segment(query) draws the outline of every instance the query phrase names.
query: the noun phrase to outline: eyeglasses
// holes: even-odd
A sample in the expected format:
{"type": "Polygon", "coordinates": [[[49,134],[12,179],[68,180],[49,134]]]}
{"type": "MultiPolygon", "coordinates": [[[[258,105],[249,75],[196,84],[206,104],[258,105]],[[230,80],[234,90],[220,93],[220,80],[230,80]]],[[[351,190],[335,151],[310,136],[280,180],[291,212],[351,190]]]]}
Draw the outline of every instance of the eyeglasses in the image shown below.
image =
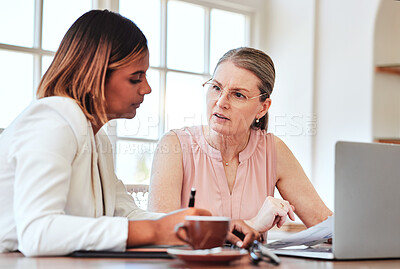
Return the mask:
{"type": "Polygon", "coordinates": [[[242,93],[242,92],[235,90],[226,90],[222,89],[219,85],[217,85],[211,78],[203,84],[203,88],[207,88],[207,93],[208,97],[212,100],[218,100],[222,95],[222,93],[226,91],[228,100],[230,101],[232,105],[242,105],[246,103],[250,100],[257,98],[264,95],[266,95],[269,93],[263,93],[259,95],[253,97],[249,97],[242,93]]]}

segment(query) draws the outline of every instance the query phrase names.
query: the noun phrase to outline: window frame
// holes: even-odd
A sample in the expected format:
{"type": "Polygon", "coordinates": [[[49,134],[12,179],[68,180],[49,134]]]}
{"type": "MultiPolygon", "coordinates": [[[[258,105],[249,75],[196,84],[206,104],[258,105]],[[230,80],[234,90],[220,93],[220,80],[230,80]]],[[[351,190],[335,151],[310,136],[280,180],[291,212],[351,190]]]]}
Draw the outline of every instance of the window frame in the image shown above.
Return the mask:
{"type": "MultiPolygon", "coordinates": [[[[204,22],[204,69],[201,73],[189,71],[172,69],[167,67],[167,26],[168,2],[171,0],[160,0],[160,66],[150,66],[150,69],[158,71],[160,75],[159,88],[159,94],[158,135],[157,139],[152,139],[118,136],[116,128],[117,124],[113,121],[109,122],[105,128],[109,136],[113,148],[116,149],[118,141],[157,143],[166,131],[166,96],[167,74],[173,72],[190,75],[202,76],[206,80],[210,77],[213,70],[210,70],[210,37],[211,9],[217,9],[237,13],[245,16],[245,46],[253,46],[255,37],[254,39],[255,8],[237,3],[233,0],[173,0],[202,6],[205,12],[204,22]]],[[[29,54],[33,56],[33,72],[32,95],[36,99],[36,92],[42,76],[42,56],[47,56],[54,57],[55,51],[46,50],[42,48],[43,10],[43,4],[44,0],[34,0],[34,32],[33,47],[27,47],[0,43],[0,50],[4,50],[9,51],[29,54]]],[[[119,0],[92,0],[92,9],[108,9],[119,13],[119,0]]],[[[113,150],[115,168],[117,159],[117,151],[113,150]]],[[[0,128],[5,128],[8,126],[0,126],[0,128]]]]}
{"type": "MultiPolygon", "coordinates": [[[[33,82],[32,93],[35,98],[36,94],[36,91],[41,79],[42,73],[42,56],[49,56],[53,57],[55,54],[55,52],[42,49],[42,39],[43,7],[43,0],[35,0],[34,9],[34,28],[33,35],[34,33],[33,46],[31,47],[27,47],[15,45],[0,43],[0,50],[5,50],[14,52],[25,53],[29,54],[33,56],[33,82]]],[[[0,128],[5,128],[8,126],[0,126],[0,128]]]]}
{"type": "MultiPolygon", "coordinates": [[[[250,8],[243,5],[219,1],[191,0],[173,0],[176,1],[198,5],[203,7],[205,12],[204,21],[204,68],[203,72],[195,72],[168,68],[167,63],[167,26],[168,2],[171,0],[160,0],[160,13],[161,18],[160,23],[160,66],[150,66],[150,69],[160,72],[159,98],[160,102],[159,104],[158,127],[158,139],[135,138],[135,137],[118,136],[116,129],[117,124],[113,123],[107,125],[107,133],[109,134],[112,145],[114,149],[117,147],[117,142],[121,141],[134,142],[157,143],[167,131],[165,126],[166,120],[165,98],[166,94],[167,76],[168,72],[173,72],[190,75],[202,76],[206,81],[212,74],[213,70],[210,70],[210,45],[211,23],[211,9],[219,9],[225,11],[232,12],[244,15],[245,19],[245,46],[252,46],[254,38],[253,30],[254,18],[254,11],[250,8]]],[[[118,157],[116,149],[114,152],[114,167],[116,167],[118,157]]]]}

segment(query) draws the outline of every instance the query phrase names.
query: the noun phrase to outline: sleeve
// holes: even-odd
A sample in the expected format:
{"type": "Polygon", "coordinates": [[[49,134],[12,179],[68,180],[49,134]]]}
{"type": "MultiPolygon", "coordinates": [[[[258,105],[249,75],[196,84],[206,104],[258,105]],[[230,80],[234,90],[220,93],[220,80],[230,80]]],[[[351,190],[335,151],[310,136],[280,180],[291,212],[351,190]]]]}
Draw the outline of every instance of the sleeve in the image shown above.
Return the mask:
{"type": "Polygon", "coordinates": [[[121,180],[117,180],[116,187],[117,196],[116,197],[116,209],[115,214],[118,216],[125,216],[129,219],[134,220],[153,219],[157,219],[166,215],[163,213],[149,212],[142,209],[137,206],[135,202],[133,197],[127,192],[125,186],[121,180]]]}
{"type": "Polygon", "coordinates": [[[14,213],[18,239],[19,249],[25,256],[54,255],[64,255],[77,250],[110,250],[119,251],[125,249],[128,230],[127,218],[106,217],[92,218],[66,215],[64,210],[68,193],[73,160],[79,149],[79,140],[70,124],[72,118],[83,123],[83,128],[87,128],[87,123],[81,111],[74,105],[62,104],[58,109],[42,104],[33,107],[20,119],[12,142],[8,161],[14,165],[15,169],[14,198],[14,213]]]}

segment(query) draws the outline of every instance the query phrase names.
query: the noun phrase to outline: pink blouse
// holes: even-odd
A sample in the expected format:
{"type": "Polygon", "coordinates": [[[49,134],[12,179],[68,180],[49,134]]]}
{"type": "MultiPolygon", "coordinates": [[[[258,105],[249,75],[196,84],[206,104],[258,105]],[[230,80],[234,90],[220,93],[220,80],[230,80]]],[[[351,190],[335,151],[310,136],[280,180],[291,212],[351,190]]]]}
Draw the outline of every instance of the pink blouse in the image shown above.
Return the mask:
{"type": "Polygon", "coordinates": [[[196,207],[210,210],[214,216],[225,216],[234,219],[250,219],[256,216],[267,196],[273,196],[276,182],[276,151],[274,141],[274,135],[261,130],[251,130],[250,138],[247,146],[243,151],[239,153],[239,165],[237,171],[236,179],[231,194],[229,190],[220,152],[209,145],[206,141],[201,126],[195,126],[177,130],[173,130],[178,137],[182,148],[183,158],[183,168],[184,172],[181,199],[181,207],[187,207],[191,188],[196,187],[195,205],[196,207]]]}

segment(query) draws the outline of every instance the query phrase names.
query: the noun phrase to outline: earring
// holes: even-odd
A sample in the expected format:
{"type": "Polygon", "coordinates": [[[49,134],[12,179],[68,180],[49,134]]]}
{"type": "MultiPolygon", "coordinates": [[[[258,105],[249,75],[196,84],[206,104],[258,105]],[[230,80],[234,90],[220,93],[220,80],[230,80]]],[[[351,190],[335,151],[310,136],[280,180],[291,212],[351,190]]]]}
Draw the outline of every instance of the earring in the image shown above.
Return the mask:
{"type": "Polygon", "coordinates": [[[259,119],[257,117],[255,121],[257,123],[259,123],[259,119]]]}

